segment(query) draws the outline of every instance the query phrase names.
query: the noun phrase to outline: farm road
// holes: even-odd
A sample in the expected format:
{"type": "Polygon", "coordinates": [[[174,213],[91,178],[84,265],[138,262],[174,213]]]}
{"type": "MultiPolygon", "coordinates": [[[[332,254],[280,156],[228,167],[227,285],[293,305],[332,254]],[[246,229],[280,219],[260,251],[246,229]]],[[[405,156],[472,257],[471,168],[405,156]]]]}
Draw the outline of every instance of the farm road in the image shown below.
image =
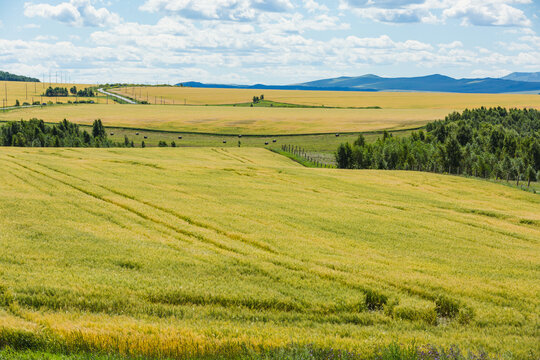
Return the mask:
{"type": "Polygon", "coordinates": [[[136,102],[132,100],[121,96],[110,92],[108,92],[100,88],[101,89],[98,89],[99,92],[110,96],[115,97],[124,101],[130,104],[136,104],[136,102]]]}

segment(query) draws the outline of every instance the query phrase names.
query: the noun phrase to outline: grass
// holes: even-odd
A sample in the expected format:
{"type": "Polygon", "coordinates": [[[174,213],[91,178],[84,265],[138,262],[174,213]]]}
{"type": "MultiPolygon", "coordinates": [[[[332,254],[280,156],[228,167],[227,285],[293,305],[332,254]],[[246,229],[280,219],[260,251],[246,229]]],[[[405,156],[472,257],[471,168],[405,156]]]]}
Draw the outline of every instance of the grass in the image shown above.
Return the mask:
{"type": "MultiPolygon", "coordinates": [[[[100,95],[100,96],[90,98],[78,98],[74,96],[64,97],[49,97],[41,96],[49,86],[49,83],[38,83],[22,82],[0,81],[0,101],[6,98],[6,89],[7,91],[7,106],[14,106],[17,99],[21,105],[25,102],[32,104],[35,100],[44,103],[51,101],[54,103],[58,102],[67,103],[68,101],[85,100],[92,100],[97,103],[107,103],[106,97],[100,95]]],[[[63,87],[69,89],[75,85],[78,89],[82,89],[94,86],[96,85],[82,84],[61,84],[51,83],[51,87],[63,87]]],[[[110,104],[115,103],[109,99],[108,103],[110,104]]]]}
{"type": "MultiPolygon", "coordinates": [[[[420,347],[412,345],[406,346],[394,342],[370,354],[361,354],[333,349],[320,349],[311,345],[301,346],[292,344],[282,348],[264,349],[260,352],[248,351],[238,354],[220,354],[213,356],[199,356],[193,355],[189,356],[189,360],[332,360],[336,359],[345,360],[480,360],[488,360],[496,358],[490,357],[483,352],[475,353],[462,352],[459,348],[453,347],[442,349],[431,346],[420,347]]],[[[145,357],[135,356],[120,356],[116,354],[104,354],[86,353],[64,354],[56,352],[32,351],[14,351],[10,347],[0,351],[0,360],[122,360],[141,360],[145,357]]]]}
{"type": "MultiPolygon", "coordinates": [[[[282,145],[289,145],[299,147],[305,150],[310,157],[318,158],[322,162],[329,164],[334,164],[334,154],[339,145],[344,142],[353,143],[358,137],[359,133],[342,134],[338,137],[334,134],[308,135],[251,136],[247,136],[212,134],[206,134],[178,132],[137,130],[122,128],[107,128],[107,133],[110,139],[116,142],[123,142],[126,135],[132,141],[136,147],[141,147],[143,140],[147,147],[157,147],[160,141],[164,141],[170,146],[173,140],[177,147],[222,147],[226,148],[235,147],[243,147],[261,147],[280,152],[282,145]]],[[[373,142],[383,135],[379,132],[363,134],[367,142],[373,142]]],[[[391,132],[393,136],[404,136],[409,135],[411,131],[406,130],[391,132]]]]}
{"type": "Polygon", "coordinates": [[[289,343],[370,354],[394,342],[459,349],[521,359],[539,357],[538,322],[540,283],[540,196],[485,181],[425,173],[397,171],[351,171],[305,168],[282,156],[257,148],[37,149],[2,148],[0,152],[0,244],[0,343],[40,352],[51,343],[66,353],[82,352],[184,358],[285,348],[289,343]]]}
{"type": "Polygon", "coordinates": [[[0,120],[14,120],[38,118],[48,122],[57,122],[65,118],[80,124],[90,124],[98,117],[108,126],[167,131],[174,131],[231,134],[230,135],[246,134],[274,135],[308,134],[377,131],[386,129],[395,130],[419,127],[434,119],[445,117],[447,111],[435,110],[402,110],[368,109],[363,110],[353,109],[282,108],[242,108],[215,106],[171,106],[149,105],[107,105],[103,104],[89,105],[78,104],[69,106],[22,109],[0,113],[0,120]]]}
{"type": "Polygon", "coordinates": [[[269,100],[260,100],[256,103],[252,102],[244,103],[228,104],[218,105],[221,106],[246,107],[265,107],[288,108],[313,108],[326,109],[331,108],[336,109],[334,108],[347,109],[380,109],[380,107],[329,107],[322,105],[312,105],[296,104],[281,102],[277,102],[269,100]]]}
{"type": "Polygon", "coordinates": [[[539,95],[488,94],[409,93],[401,92],[346,92],[324,91],[278,90],[213,89],[180,87],[131,87],[114,90],[119,93],[154,104],[161,104],[163,99],[163,104],[198,105],[218,105],[240,103],[248,103],[252,101],[253,96],[265,95],[265,99],[276,102],[312,106],[339,107],[369,107],[378,106],[384,109],[441,109],[446,114],[467,108],[488,107],[529,107],[540,108],[540,99],[539,95]]]}

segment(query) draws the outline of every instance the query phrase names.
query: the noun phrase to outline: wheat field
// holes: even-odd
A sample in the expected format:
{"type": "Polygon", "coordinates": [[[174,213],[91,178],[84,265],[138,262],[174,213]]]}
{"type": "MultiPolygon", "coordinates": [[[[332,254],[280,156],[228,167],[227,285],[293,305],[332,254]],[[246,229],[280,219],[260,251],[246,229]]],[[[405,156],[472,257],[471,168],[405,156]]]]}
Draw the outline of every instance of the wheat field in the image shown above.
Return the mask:
{"type": "MultiPolygon", "coordinates": [[[[35,101],[46,102],[50,101],[54,102],[58,101],[66,104],[68,100],[73,101],[77,100],[77,97],[73,96],[65,97],[50,97],[42,96],[49,86],[56,87],[60,87],[69,89],[74,86],[80,89],[96,86],[97,85],[81,84],[52,83],[16,82],[10,81],[0,81],[0,101],[7,99],[7,106],[14,106],[17,99],[21,105],[25,102],[31,104],[35,101]]],[[[107,98],[99,97],[78,98],[78,100],[92,100],[98,103],[107,103],[107,98]]],[[[112,104],[113,100],[109,100],[108,103],[112,104]]]]}
{"type": "Polygon", "coordinates": [[[21,109],[0,113],[0,120],[16,120],[36,118],[49,122],[57,122],[64,119],[81,124],[89,125],[96,119],[100,118],[106,126],[169,131],[185,131],[230,134],[303,134],[391,130],[395,130],[420,127],[435,119],[442,118],[447,115],[445,110],[426,109],[422,110],[346,109],[290,108],[255,108],[245,107],[241,108],[213,106],[182,106],[136,105],[77,104],[50,107],[21,109]]]}
{"type": "Polygon", "coordinates": [[[0,245],[0,344],[21,334],[60,341],[66,349],[177,357],[276,347],[297,343],[367,352],[390,342],[459,346],[467,351],[480,349],[509,358],[539,358],[538,334],[540,295],[540,196],[484,181],[425,173],[389,171],[352,171],[329,169],[308,169],[264,149],[237,148],[115,149],[29,149],[1,148],[0,153],[0,245]],[[442,296],[460,309],[454,316],[445,316],[437,305],[442,296]]]}
{"type": "Polygon", "coordinates": [[[385,109],[444,109],[447,114],[453,111],[461,111],[467,108],[490,107],[525,108],[523,107],[540,108],[540,96],[531,94],[469,94],[447,93],[399,92],[312,91],[294,90],[224,89],[179,87],[168,86],[170,87],[128,87],[110,90],[117,93],[125,95],[140,101],[147,101],[152,104],[209,105],[244,103],[251,102],[253,97],[264,94],[266,100],[294,104],[314,106],[341,107],[371,107],[378,106],[385,109]]]}

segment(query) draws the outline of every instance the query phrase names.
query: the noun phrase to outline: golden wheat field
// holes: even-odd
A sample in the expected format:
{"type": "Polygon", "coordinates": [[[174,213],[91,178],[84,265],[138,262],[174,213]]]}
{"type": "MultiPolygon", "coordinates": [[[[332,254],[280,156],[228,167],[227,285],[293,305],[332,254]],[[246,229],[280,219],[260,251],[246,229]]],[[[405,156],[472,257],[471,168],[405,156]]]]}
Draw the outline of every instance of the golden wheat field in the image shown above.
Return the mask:
{"type": "Polygon", "coordinates": [[[0,301],[0,338],[16,331],[57,338],[66,344],[99,351],[176,357],[253,348],[280,346],[294,343],[363,351],[391,342],[460,346],[463,350],[484,349],[490,354],[535,358],[540,356],[538,336],[540,296],[540,196],[483,181],[424,173],[389,171],[354,171],[304,168],[267,150],[250,148],[116,149],[26,149],[4,148],[0,150],[0,301]],[[436,305],[441,297],[458,307],[455,313],[445,315],[436,305]]]}
{"type": "Polygon", "coordinates": [[[385,109],[440,109],[447,114],[453,111],[461,111],[467,108],[490,107],[525,108],[523,107],[540,108],[540,96],[529,94],[468,94],[446,93],[398,92],[312,91],[296,90],[262,90],[240,89],[218,89],[179,87],[126,87],[128,88],[113,89],[111,91],[154,104],[166,104],[211,105],[245,103],[251,102],[253,97],[264,94],[266,100],[300,105],[338,107],[371,107],[378,106],[385,109]]]}
{"type": "Polygon", "coordinates": [[[186,131],[231,134],[303,134],[345,132],[374,131],[387,129],[393,130],[419,127],[434,119],[443,118],[447,115],[446,110],[428,109],[419,110],[373,109],[328,109],[306,108],[266,108],[203,106],[120,105],[116,106],[101,104],[92,105],[77,104],[50,107],[21,109],[0,113],[0,120],[16,120],[36,118],[49,122],[56,122],[65,119],[81,124],[91,124],[96,119],[100,118],[106,126],[111,126],[170,131],[186,131]]]}
{"type": "MultiPolygon", "coordinates": [[[[0,81],[0,101],[6,98],[6,92],[7,94],[7,106],[14,106],[17,99],[21,105],[25,102],[31,104],[35,101],[46,102],[50,101],[55,102],[57,101],[65,103],[69,100],[74,101],[78,99],[74,96],[64,97],[50,97],[42,96],[49,86],[56,87],[60,87],[69,89],[75,85],[78,89],[82,89],[95,86],[95,85],[84,84],[48,83],[22,82],[6,81],[0,81]]],[[[98,103],[107,103],[107,98],[98,97],[78,98],[80,100],[92,100],[98,103]]],[[[109,104],[113,104],[113,101],[109,99],[109,104]]]]}

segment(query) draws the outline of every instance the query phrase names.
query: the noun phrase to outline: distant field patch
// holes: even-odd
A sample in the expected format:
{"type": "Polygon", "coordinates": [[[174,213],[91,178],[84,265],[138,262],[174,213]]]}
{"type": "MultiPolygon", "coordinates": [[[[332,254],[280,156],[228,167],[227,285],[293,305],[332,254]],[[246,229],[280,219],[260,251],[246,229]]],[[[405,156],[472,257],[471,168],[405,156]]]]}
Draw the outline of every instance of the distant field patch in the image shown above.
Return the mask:
{"type": "Polygon", "coordinates": [[[250,102],[254,96],[259,96],[263,93],[266,100],[285,103],[313,106],[342,107],[370,107],[377,106],[387,109],[441,109],[448,113],[452,111],[461,111],[466,108],[489,107],[527,107],[540,108],[540,96],[528,94],[466,94],[444,93],[394,92],[359,92],[280,90],[213,89],[181,87],[131,87],[129,88],[113,89],[112,91],[154,104],[218,105],[222,104],[245,103],[250,102]]]}

